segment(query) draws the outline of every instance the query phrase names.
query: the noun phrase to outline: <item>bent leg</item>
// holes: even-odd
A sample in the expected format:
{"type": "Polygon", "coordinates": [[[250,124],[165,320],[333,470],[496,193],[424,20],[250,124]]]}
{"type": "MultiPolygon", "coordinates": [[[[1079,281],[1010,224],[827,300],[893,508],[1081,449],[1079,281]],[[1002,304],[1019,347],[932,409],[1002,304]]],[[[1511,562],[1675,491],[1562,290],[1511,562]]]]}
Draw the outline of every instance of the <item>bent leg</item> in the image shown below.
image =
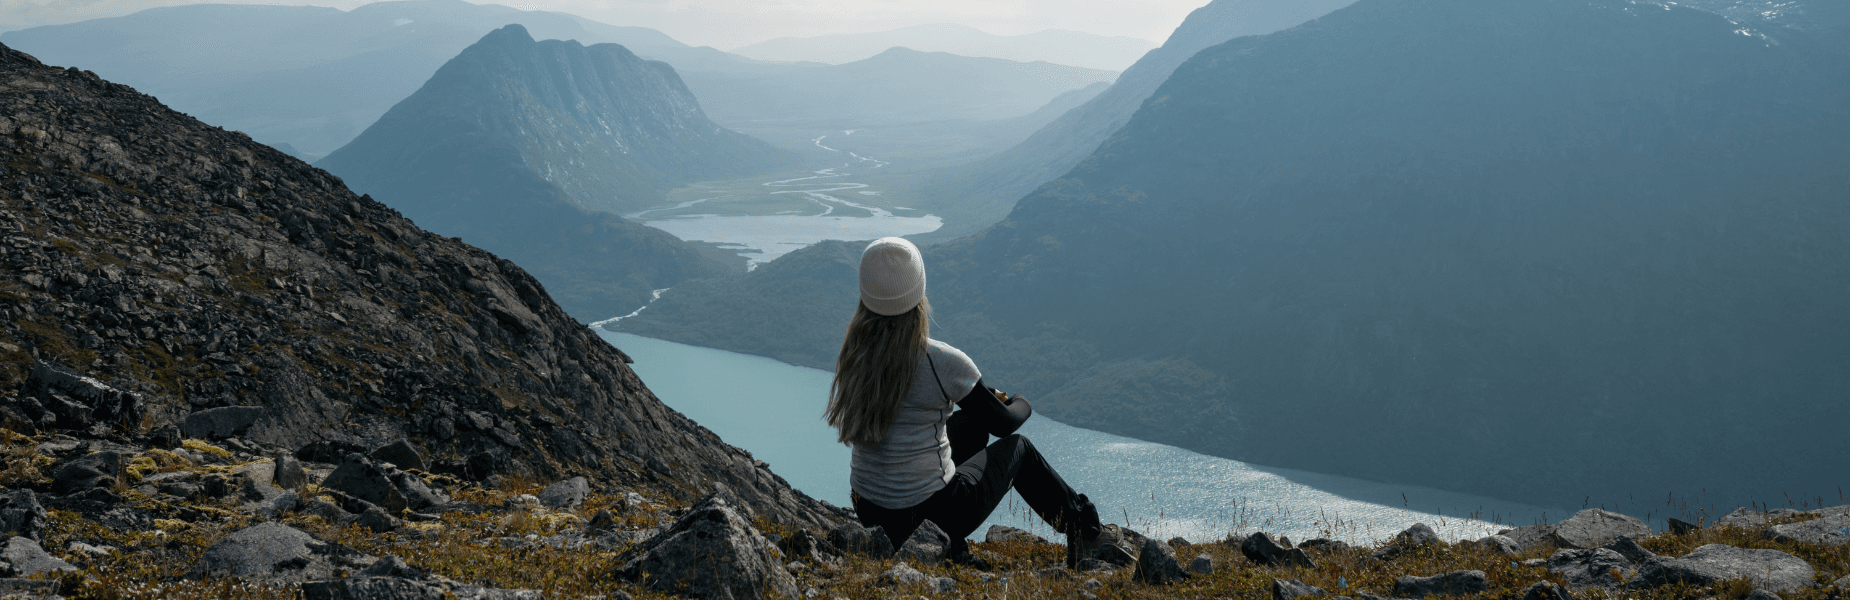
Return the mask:
{"type": "Polygon", "coordinates": [[[934,522],[956,539],[967,537],[989,516],[1011,488],[1016,490],[1035,512],[1044,520],[1058,529],[1066,516],[1077,510],[1077,495],[1060,477],[1026,437],[1016,434],[997,441],[960,464],[954,477],[940,493],[921,505],[921,516],[934,522]]]}
{"type": "Polygon", "coordinates": [[[989,436],[966,411],[958,410],[949,417],[946,424],[946,434],[951,447],[953,464],[961,465],[985,449],[989,436]]]}

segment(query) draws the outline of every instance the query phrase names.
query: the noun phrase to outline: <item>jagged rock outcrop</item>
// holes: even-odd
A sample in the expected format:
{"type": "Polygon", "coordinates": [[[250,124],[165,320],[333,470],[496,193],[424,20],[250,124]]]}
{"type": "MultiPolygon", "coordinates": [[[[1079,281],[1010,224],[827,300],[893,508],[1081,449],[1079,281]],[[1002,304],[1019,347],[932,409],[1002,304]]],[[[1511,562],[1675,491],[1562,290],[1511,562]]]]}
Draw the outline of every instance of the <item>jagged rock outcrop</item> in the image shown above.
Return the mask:
{"type": "MultiPolygon", "coordinates": [[[[348,190],[339,179],[238,134],[211,127],[161,106],[156,100],[77,69],[51,68],[24,54],[0,46],[0,265],[0,340],[0,389],[0,407],[46,398],[29,384],[38,365],[57,365],[142,401],[146,416],[113,431],[73,421],[75,434],[173,440],[164,430],[195,412],[230,406],[262,407],[256,422],[223,444],[272,456],[319,442],[360,452],[404,438],[425,449],[432,470],[477,479],[521,473],[544,480],[579,474],[692,500],[722,481],[762,517],[797,527],[832,528],[836,511],[793,490],[765,466],[659,402],[626,365],[627,357],[569,317],[524,269],[479,249],[422,230],[391,209],[348,190]]],[[[92,486],[115,474],[91,467],[64,480],[74,489],[92,486]]],[[[49,426],[66,429],[62,415],[49,426]]]]}

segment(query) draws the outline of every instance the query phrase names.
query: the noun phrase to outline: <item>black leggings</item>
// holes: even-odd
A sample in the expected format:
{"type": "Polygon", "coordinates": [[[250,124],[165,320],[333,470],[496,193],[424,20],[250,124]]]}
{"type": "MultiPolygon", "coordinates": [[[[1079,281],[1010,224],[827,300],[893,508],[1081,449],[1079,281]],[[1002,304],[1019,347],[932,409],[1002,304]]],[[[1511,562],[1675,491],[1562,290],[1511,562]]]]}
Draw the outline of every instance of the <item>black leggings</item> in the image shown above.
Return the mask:
{"type": "Polygon", "coordinates": [[[986,447],[979,445],[988,438],[986,434],[964,435],[970,431],[954,415],[947,427],[954,459],[968,456],[959,462],[955,474],[946,486],[918,505],[902,509],[887,509],[854,495],[852,503],[863,526],[883,528],[895,547],[903,544],[922,520],[931,520],[955,540],[967,538],[989,516],[1011,488],[1015,489],[1033,510],[1046,522],[1058,529],[1069,515],[1078,515],[1078,496],[1053,469],[1028,439],[1020,434],[1009,435],[986,447]]]}

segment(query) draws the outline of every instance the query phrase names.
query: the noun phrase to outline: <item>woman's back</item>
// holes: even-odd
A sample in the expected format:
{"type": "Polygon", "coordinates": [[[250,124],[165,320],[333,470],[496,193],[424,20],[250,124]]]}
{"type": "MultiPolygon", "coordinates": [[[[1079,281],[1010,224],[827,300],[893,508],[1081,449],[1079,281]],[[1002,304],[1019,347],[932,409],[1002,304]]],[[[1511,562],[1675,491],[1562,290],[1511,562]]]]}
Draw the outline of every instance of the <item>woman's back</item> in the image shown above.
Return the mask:
{"type": "Polygon", "coordinates": [[[855,444],[851,466],[851,488],[865,499],[890,508],[908,507],[921,502],[943,487],[954,469],[945,422],[955,405],[955,399],[964,398],[982,376],[975,365],[962,351],[936,340],[928,340],[926,352],[921,353],[913,381],[884,440],[877,444],[855,444]]]}

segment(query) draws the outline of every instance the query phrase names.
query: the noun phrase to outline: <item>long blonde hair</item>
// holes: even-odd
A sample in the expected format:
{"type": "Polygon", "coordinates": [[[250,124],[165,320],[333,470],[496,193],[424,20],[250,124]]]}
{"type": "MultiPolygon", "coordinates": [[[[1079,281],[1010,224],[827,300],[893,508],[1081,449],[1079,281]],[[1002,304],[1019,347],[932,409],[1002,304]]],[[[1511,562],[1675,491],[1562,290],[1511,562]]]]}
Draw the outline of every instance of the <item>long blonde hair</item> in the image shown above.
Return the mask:
{"type": "Polygon", "coordinates": [[[847,329],[837,363],[825,417],[827,422],[838,430],[838,441],[849,445],[882,443],[896,418],[900,402],[905,397],[916,374],[919,353],[924,351],[929,337],[929,302],[923,300],[912,311],[892,316],[884,316],[873,312],[865,304],[859,305],[847,329]]]}

